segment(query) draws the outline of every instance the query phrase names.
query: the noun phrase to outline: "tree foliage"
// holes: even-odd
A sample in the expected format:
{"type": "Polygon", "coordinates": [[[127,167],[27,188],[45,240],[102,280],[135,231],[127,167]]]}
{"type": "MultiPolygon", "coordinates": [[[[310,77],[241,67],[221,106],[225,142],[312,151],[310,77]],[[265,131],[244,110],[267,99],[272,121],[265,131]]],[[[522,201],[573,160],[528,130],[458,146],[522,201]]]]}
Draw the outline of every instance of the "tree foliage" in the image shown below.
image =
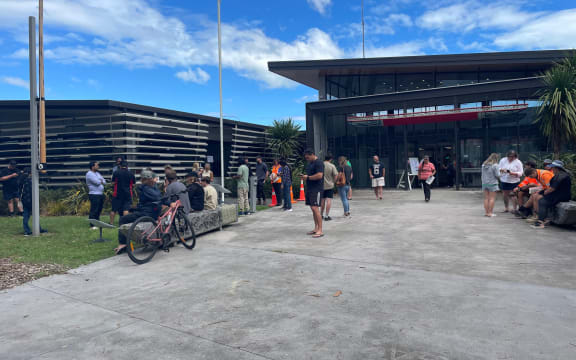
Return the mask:
{"type": "Polygon", "coordinates": [[[563,145],[576,141],[576,55],[554,65],[543,74],[544,87],[539,93],[539,106],[536,120],[540,125],[543,135],[547,137],[553,148],[556,159],[563,145]]]}
{"type": "Polygon", "coordinates": [[[274,120],[274,125],[266,131],[270,137],[268,145],[274,154],[282,158],[291,159],[297,157],[300,147],[299,139],[301,126],[293,121],[291,118],[284,120],[274,120]]]}

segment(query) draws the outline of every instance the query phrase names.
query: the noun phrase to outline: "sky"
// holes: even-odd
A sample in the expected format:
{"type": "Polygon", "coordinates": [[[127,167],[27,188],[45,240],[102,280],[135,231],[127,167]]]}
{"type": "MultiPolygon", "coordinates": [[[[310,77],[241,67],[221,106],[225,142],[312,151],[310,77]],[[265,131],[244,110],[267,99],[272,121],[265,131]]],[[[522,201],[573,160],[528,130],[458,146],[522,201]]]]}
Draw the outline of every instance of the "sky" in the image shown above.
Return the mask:
{"type": "MultiPolygon", "coordinates": [[[[56,100],[109,99],[215,116],[219,114],[217,38],[217,0],[45,0],[45,70],[46,98],[56,100]]],[[[362,56],[361,0],[222,0],[223,80],[224,116],[231,119],[268,125],[289,117],[304,125],[305,102],[317,100],[317,91],[268,72],[267,61],[353,58],[362,56]]],[[[512,0],[508,1],[482,0],[459,1],[453,0],[365,0],[366,57],[378,57],[504,51],[576,48],[576,2],[572,0],[512,0]]],[[[0,100],[28,99],[28,16],[37,16],[37,0],[0,0],[0,100]]]]}

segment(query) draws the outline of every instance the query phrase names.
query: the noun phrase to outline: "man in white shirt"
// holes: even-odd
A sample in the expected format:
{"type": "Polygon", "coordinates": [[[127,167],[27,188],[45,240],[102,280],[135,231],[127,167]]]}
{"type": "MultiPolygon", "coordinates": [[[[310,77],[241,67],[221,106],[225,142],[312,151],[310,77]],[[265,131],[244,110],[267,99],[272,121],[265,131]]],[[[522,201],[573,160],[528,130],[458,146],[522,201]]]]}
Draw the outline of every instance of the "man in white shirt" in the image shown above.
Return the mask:
{"type": "Polygon", "coordinates": [[[509,204],[511,198],[513,207],[513,212],[517,212],[517,198],[510,195],[520,182],[524,172],[522,163],[518,158],[518,154],[513,150],[509,150],[506,157],[500,160],[499,165],[501,175],[500,178],[505,208],[504,212],[509,212],[510,210],[509,204]]]}

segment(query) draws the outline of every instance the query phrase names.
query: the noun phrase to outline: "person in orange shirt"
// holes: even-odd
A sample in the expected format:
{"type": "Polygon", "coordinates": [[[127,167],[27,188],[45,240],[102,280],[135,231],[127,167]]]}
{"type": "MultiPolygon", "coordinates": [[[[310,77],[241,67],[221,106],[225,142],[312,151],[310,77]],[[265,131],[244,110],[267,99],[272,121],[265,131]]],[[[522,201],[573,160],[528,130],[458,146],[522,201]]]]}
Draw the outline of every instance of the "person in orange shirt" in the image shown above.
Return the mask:
{"type": "MultiPolygon", "coordinates": [[[[513,191],[512,196],[517,196],[518,205],[523,206],[526,200],[530,197],[530,192],[529,194],[530,188],[541,186],[536,179],[526,176],[523,181],[519,183],[517,187],[513,191]]],[[[524,165],[525,169],[536,169],[536,164],[532,161],[526,161],[524,165]]]]}
{"type": "Polygon", "coordinates": [[[278,159],[274,159],[273,165],[270,176],[271,182],[275,192],[277,200],[277,206],[282,206],[283,197],[282,196],[282,180],[280,176],[279,171],[281,169],[281,165],[279,163],[278,159]]]}
{"type": "MultiPolygon", "coordinates": [[[[554,173],[550,171],[531,168],[527,168],[524,173],[527,179],[531,179],[537,181],[539,187],[541,187],[544,191],[550,187],[550,182],[554,176],[554,173]]],[[[538,214],[538,201],[543,197],[538,192],[531,195],[526,204],[519,209],[519,213],[525,217],[527,217],[528,213],[533,209],[534,214],[538,214]]],[[[528,220],[533,221],[533,218],[528,220]]]]}

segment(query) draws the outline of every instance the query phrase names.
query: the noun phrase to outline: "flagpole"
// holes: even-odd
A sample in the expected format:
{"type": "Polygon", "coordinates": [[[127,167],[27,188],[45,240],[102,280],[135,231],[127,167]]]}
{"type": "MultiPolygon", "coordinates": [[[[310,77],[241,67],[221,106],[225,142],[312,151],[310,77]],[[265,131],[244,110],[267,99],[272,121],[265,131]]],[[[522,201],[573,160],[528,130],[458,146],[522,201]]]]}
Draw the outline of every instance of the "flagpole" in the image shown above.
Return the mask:
{"type": "MultiPolygon", "coordinates": [[[[218,8],[218,47],[219,69],[219,81],[220,121],[220,162],[221,184],[222,188],[226,187],[224,178],[225,176],[224,169],[225,169],[224,162],[224,145],[223,122],[223,108],[222,85],[222,60],[221,19],[221,0],[217,0],[218,8]]],[[[222,191],[222,203],[224,203],[225,195],[222,191]]]]}
{"type": "Polygon", "coordinates": [[[363,58],[365,58],[365,32],[364,13],[364,0],[362,0],[361,8],[362,26],[362,42],[363,58]]]}

